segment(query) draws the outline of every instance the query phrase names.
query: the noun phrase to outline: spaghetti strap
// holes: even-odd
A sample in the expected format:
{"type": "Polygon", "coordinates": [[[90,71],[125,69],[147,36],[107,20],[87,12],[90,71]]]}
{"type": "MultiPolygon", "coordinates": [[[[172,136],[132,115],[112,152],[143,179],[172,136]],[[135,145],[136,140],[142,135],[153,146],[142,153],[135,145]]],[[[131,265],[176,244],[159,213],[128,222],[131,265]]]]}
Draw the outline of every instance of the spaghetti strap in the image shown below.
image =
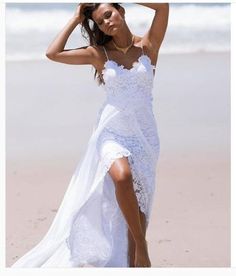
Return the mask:
{"type": "Polygon", "coordinates": [[[142,54],[144,55],[143,47],[142,43],[142,39],[141,42],[142,54]]]}
{"type": "Polygon", "coordinates": [[[104,46],[102,46],[106,55],[107,59],[108,60],[109,60],[107,52],[104,46]]]}

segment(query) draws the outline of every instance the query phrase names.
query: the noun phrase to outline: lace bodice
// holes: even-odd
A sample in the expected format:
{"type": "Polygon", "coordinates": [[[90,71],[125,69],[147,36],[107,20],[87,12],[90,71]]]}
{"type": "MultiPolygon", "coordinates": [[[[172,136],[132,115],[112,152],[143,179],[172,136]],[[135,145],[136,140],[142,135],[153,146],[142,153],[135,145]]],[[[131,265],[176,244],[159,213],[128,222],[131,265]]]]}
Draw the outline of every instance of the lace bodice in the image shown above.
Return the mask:
{"type": "Polygon", "coordinates": [[[106,55],[107,56],[107,60],[104,65],[102,72],[104,82],[103,87],[105,89],[108,103],[112,104],[123,109],[127,107],[137,107],[141,105],[145,105],[152,102],[153,98],[152,94],[153,82],[154,79],[153,70],[155,66],[151,64],[151,60],[143,51],[143,46],[142,49],[142,55],[135,61],[130,69],[125,68],[124,65],[118,65],[118,63],[113,60],[109,60],[105,47],[103,47],[106,55]]]}

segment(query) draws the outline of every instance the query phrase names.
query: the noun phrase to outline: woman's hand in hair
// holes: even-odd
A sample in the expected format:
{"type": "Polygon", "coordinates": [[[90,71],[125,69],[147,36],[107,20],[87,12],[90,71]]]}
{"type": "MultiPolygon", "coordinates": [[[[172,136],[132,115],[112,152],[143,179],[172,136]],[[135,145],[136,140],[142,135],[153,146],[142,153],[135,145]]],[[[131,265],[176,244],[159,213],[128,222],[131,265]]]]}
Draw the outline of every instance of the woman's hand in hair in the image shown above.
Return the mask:
{"type": "Polygon", "coordinates": [[[83,13],[84,9],[87,5],[87,3],[80,3],[77,7],[75,12],[74,17],[77,21],[78,20],[79,23],[82,23],[84,21],[85,17],[85,15],[83,13]]]}
{"type": "Polygon", "coordinates": [[[84,9],[88,4],[79,4],[74,15],[65,26],[58,34],[49,46],[46,52],[46,56],[50,59],[54,61],[69,64],[93,64],[95,59],[95,52],[93,47],[87,46],[79,48],[73,49],[65,49],[66,41],[67,43],[68,38],[72,32],[77,26],[84,21],[86,17],[83,13],[84,9]]]}

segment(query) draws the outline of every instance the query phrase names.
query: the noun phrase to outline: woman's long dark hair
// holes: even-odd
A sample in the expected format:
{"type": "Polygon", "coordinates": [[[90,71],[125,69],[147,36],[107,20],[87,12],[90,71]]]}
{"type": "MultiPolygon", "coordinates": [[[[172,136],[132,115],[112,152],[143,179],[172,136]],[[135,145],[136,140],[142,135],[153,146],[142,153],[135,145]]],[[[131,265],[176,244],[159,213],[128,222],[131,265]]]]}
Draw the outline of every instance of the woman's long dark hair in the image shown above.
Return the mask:
{"type": "MultiPolygon", "coordinates": [[[[85,19],[84,20],[81,24],[81,30],[82,36],[88,40],[90,46],[104,45],[105,44],[112,39],[112,36],[107,35],[101,31],[96,23],[92,18],[92,13],[98,8],[101,3],[89,3],[84,7],[83,14],[85,15],[85,19]]],[[[121,7],[119,3],[108,3],[117,9],[121,7]]],[[[102,78],[99,73],[97,80],[98,79],[99,86],[103,83],[104,83],[102,78]]],[[[94,79],[95,79],[97,74],[97,70],[95,69],[94,79]]]]}

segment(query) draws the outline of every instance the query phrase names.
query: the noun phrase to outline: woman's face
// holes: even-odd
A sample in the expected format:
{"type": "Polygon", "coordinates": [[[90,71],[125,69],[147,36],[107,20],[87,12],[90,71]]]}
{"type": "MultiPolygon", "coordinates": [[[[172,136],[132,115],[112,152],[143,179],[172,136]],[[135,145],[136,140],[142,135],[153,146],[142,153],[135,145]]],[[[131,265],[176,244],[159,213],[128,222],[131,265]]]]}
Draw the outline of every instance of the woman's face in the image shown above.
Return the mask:
{"type": "Polygon", "coordinates": [[[96,10],[92,12],[92,18],[94,21],[98,26],[100,30],[106,34],[111,36],[113,35],[121,28],[124,23],[124,19],[123,17],[124,13],[124,9],[122,7],[118,10],[110,4],[104,3],[105,4],[100,4],[96,10]]]}

